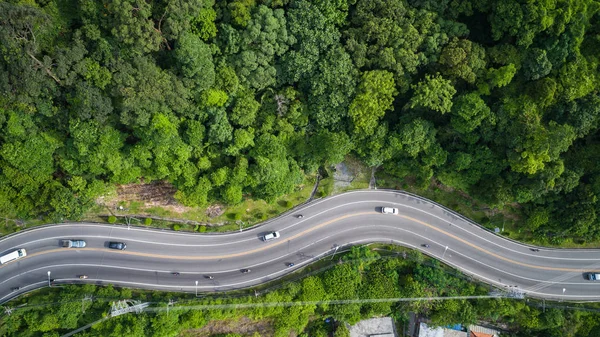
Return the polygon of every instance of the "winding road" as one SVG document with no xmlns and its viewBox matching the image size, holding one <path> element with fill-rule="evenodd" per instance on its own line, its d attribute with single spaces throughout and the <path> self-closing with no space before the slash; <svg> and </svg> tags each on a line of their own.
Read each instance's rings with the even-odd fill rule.
<svg viewBox="0 0 600 337">
<path fill-rule="evenodd" d="M 586 280 L 583 273 L 600 270 L 600 250 L 584 249 L 546 249 L 539 246 L 539 251 L 531 251 L 532 247 L 497 236 L 453 212 L 425 199 L 397 191 L 375 190 L 360 190 L 346 193 L 315 201 L 246 231 L 226 234 L 198 234 L 112 225 L 81 223 L 38 227 L 8 236 L 0 240 L 0 253 L 5 254 L 19 248 L 27 249 L 27 257 L 0 266 L 0 304 L 29 290 L 49 285 L 49 277 L 57 284 L 79 282 L 186 292 L 223 291 L 248 287 L 276 279 L 335 251 L 340 247 L 373 242 L 392 243 L 420 250 L 426 254 L 460 270 L 466 274 L 503 289 L 523 291 L 527 296 L 552 299 L 585 300 L 600 300 L 600 283 Z M 60 242 L 65 239 L 82 239 L 88 242 L 84 249 L 60 248 Z M 125 251 L 107 249 L 108 241 L 122 241 L 128 245 Z M 281 238 L 266 242 L 261 241 L 262 234 L 276 230 L 280 232 Z M 381 206 L 397 207 L 399 215 L 381 214 Z M 80 280 L 77 275 L 89 275 L 87 280 Z M 248 268 L 252 272 L 244 274 L 239 270 Z M 294 267 L 288 268 L 286 263 L 295 263 Z"/>
</svg>

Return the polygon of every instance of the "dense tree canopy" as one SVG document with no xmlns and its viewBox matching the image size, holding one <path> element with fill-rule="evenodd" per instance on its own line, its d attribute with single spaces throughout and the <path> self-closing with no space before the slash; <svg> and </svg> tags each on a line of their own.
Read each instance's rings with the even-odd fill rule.
<svg viewBox="0 0 600 337">
<path fill-rule="evenodd" d="M 0 213 L 12 217 L 76 218 L 113 184 L 165 179 L 177 188 L 176 199 L 187 206 L 204 205 L 217 199 L 233 205 L 247 195 L 270 200 L 290 191 L 303 177 L 350 154 L 399 178 L 410 177 L 423 187 L 435 179 L 494 207 L 521 202 L 527 228 L 540 235 L 571 235 L 600 238 L 597 197 L 600 193 L 600 171 L 597 167 L 600 108 L 600 4 L 591 0 L 526 1 L 302 0 L 271 1 L 255 0 L 199 0 L 138 2 L 129 0 L 10 1 L 0 2 Z"/>
</svg>

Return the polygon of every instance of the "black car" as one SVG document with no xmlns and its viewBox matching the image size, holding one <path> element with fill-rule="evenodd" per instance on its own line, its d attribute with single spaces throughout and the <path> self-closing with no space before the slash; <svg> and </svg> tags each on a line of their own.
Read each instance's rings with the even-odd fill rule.
<svg viewBox="0 0 600 337">
<path fill-rule="evenodd" d="M 245 274 L 245 273 L 249 273 L 252 271 L 249 269 L 241 269 L 240 271 Z"/>
<path fill-rule="evenodd" d="M 20 287 L 15 287 L 11 288 L 11 291 L 14 291 L 12 292 L 20 290 Z"/>
<path fill-rule="evenodd" d="M 109 242 L 108 248 L 109 247 L 111 249 L 125 250 L 127 246 L 126 245 L 125 243 L 121 242 Z"/>
</svg>

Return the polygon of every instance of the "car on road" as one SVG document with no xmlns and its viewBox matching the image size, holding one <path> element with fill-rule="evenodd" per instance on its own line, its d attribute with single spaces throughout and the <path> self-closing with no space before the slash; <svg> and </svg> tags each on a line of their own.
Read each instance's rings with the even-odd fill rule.
<svg viewBox="0 0 600 337">
<path fill-rule="evenodd" d="M 600 281 L 600 273 L 587 273 L 585 276 L 586 279 L 592 281 Z"/>
<path fill-rule="evenodd" d="M 381 213 L 386 214 L 391 214 L 396 215 L 398 214 L 398 210 L 397 208 L 387 207 L 382 207 L 381 212 Z"/>
<path fill-rule="evenodd" d="M 240 272 L 246 274 L 244 273 L 249 273 L 252 271 L 249 269 L 241 269 Z"/>
<path fill-rule="evenodd" d="M 25 249 L 18 249 L 10 253 L 0 256 L 0 264 L 5 264 L 14 260 L 20 259 L 21 258 L 27 256 L 26 251 Z"/>
<path fill-rule="evenodd" d="M 82 248 L 86 247 L 86 242 L 83 240 L 63 240 L 62 243 L 62 247 L 67 248 Z"/>
<path fill-rule="evenodd" d="M 126 245 L 125 243 L 121 242 L 109 242 L 108 248 L 112 249 L 125 250 L 127 246 Z"/>
<path fill-rule="evenodd" d="M 20 287 L 12 287 L 11 290 L 12 292 L 20 290 Z"/>
<path fill-rule="evenodd" d="M 269 241 L 280 237 L 280 234 L 276 231 L 263 235 L 263 241 Z"/>
</svg>

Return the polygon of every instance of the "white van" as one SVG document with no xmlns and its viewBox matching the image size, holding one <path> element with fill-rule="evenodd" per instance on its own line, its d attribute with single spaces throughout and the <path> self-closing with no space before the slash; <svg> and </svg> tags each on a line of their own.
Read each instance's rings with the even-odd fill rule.
<svg viewBox="0 0 600 337">
<path fill-rule="evenodd" d="M 7 254 L 0 257 L 0 264 L 5 264 L 12 261 L 26 256 L 26 250 L 24 249 L 19 249 L 8 254 Z"/>
</svg>

